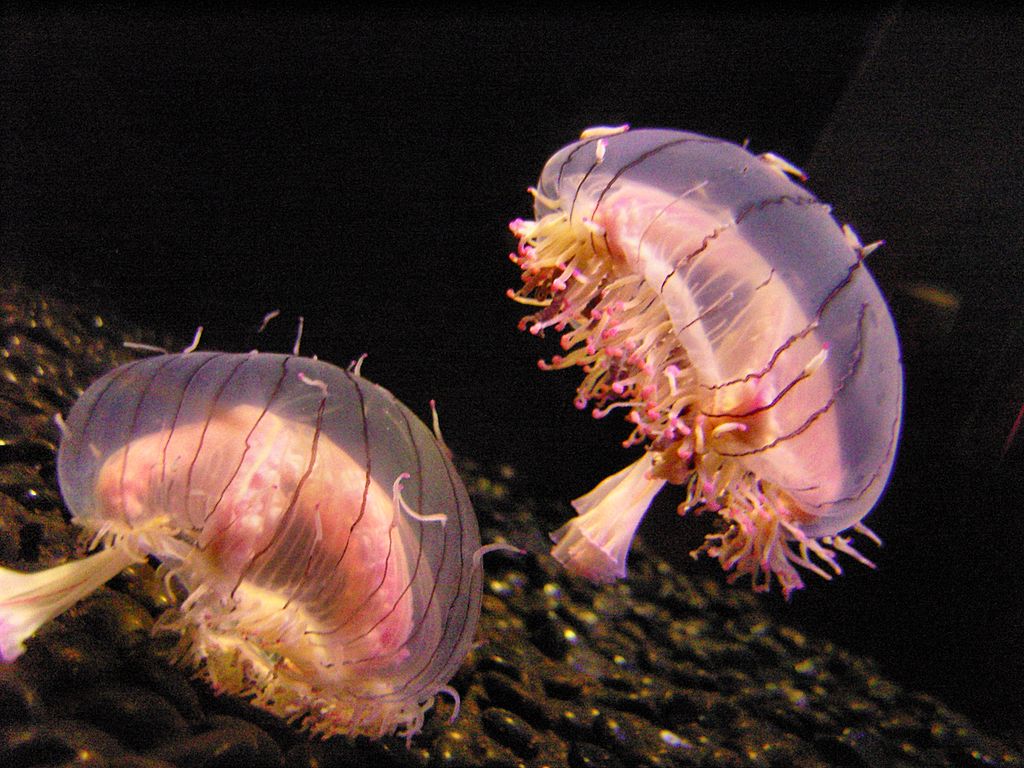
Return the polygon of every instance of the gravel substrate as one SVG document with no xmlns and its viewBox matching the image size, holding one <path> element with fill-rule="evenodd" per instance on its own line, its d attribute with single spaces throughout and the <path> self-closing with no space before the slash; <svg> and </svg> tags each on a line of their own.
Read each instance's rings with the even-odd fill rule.
<svg viewBox="0 0 1024 768">
<path fill-rule="evenodd" d="M 154 768 L 172 766 L 360 766 L 541 766 L 583 768 L 623 766 L 1023 766 L 1022 757 L 928 695 L 910 692 L 883 678 L 873 662 L 779 624 L 762 612 L 752 594 L 712 579 L 691 579 L 637 545 L 632 551 L 628 581 L 601 589 L 566 577 L 548 556 L 545 534 L 566 511 L 516 496 L 511 470 L 461 463 L 487 541 L 510 540 L 530 551 L 525 557 L 489 554 L 478 645 L 452 682 L 463 698 L 461 716 L 450 726 L 451 702 L 443 696 L 409 749 L 400 738 L 314 741 L 292 727 L 234 698 L 215 696 L 167 658 L 168 638 L 150 636 L 153 619 L 176 602 L 148 564 L 133 566 L 37 634 L 17 663 L 0 667 L 0 766 L 100 765 Z M 28 571 L 82 555 L 81 541 L 69 523 L 55 484 L 56 412 L 65 413 L 91 379 L 134 356 L 120 346 L 128 329 L 134 341 L 166 342 L 124 327 L 112 328 L 100 316 L 20 288 L 0 289 L 0 564 Z"/>
</svg>

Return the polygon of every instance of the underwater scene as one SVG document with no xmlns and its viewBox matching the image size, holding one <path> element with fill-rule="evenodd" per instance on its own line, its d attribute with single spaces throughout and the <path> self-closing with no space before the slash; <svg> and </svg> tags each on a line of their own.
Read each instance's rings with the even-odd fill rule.
<svg viewBox="0 0 1024 768">
<path fill-rule="evenodd" d="M 839 12 L 812 9 L 516 8 L 440 11 L 51 5 L 2 11 L 0 90 L 0 766 L 356 766 L 583 768 L 587 766 L 1024 766 L 1024 308 L 1023 167 L 1024 13 L 995 7 L 973 10 L 878 3 Z"/>
</svg>

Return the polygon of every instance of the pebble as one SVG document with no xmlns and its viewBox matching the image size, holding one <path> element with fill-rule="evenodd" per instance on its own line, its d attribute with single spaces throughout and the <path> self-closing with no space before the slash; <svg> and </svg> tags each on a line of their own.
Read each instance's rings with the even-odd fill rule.
<svg viewBox="0 0 1024 768">
<path fill-rule="evenodd" d="M 8 496 L 0 494 L 0 562 L 13 563 L 21 559 L 21 523 L 18 519 L 25 510 Z"/>
<path fill-rule="evenodd" d="M 502 649 L 498 646 L 489 646 L 477 650 L 478 658 L 477 667 L 482 671 L 497 671 L 515 681 L 521 681 L 522 673 L 514 660 L 518 653 Z"/>
<path fill-rule="evenodd" d="M 252 724 L 233 718 L 220 718 L 209 730 L 171 740 L 147 752 L 149 757 L 165 760 L 183 768 L 279 768 L 285 759 L 279 748 L 268 735 Z"/>
<path fill-rule="evenodd" d="M 568 761 L 570 768 L 625 768 L 623 763 L 612 753 L 596 745 L 585 742 L 573 742 L 569 752 Z"/>
<path fill-rule="evenodd" d="M 248 732 L 255 743 L 257 748 L 257 759 L 255 764 L 260 766 L 265 765 L 273 766 L 280 765 L 283 761 L 283 754 L 277 743 L 265 730 L 250 722 L 236 717 L 221 715 L 210 716 L 204 727 L 226 730 L 234 730 L 240 732 Z"/>
<path fill-rule="evenodd" d="M 56 445 L 47 439 L 31 436 L 17 436 L 12 438 L 0 437 L 0 463 L 21 462 L 29 463 L 46 462 L 54 462 L 56 454 Z"/>
<path fill-rule="evenodd" d="M 137 602 L 126 595 L 111 589 L 102 588 L 79 603 L 65 614 L 70 619 L 76 619 L 89 626 L 91 634 L 107 646 L 121 654 L 129 653 L 141 644 L 149 642 L 154 621 L 149 613 Z"/>
<path fill-rule="evenodd" d="M 188 722 L 195 723 L 204 719 L 205 715 L 200 698 L 195 688 L 181 670 L 167 665 L 164 661 L 144 652 L 126 660 L 125 671 L 130 679 L 148 687 L 169 701 Z"/>
<path fill-rule="evenodd" d="M 533 722 L 542 723 L 547 720 L 545 709 L 539 700 L 537 694 L 522 684 L 509 679 L 503 675 L 491 671 L 483 674 L 482 682 L 488 698 L 493 705 L 509 710 Z"/>
<path fill-rule="evenodd" d="M 434 757 L 432 763 L 432 768 L 474 768 L 479 765 L 478 752 L 474 747 L 473 742 L 463 730 L 457 726 L 440 735 L 434 744 L 433 751 Z"/>
<path fill-rule="evenodd" d="M 80 716 L 111 734 L 132 748 L 143 749 L 186 733 L 188 729 L 186 721 L 174 706 L 164 698 L 153 692 L 141 687 L 125 685 L 112 686 L 108 684 L 83 693 L 85 704 L 79 713 Z"/>
<path fill-rule="evenodd" d="M 532 757 L 538 752 L 538 736 L 532 727 L 524 720 L 510 711 L 498 708 L 488 708 L 482 712 L 481 720 L 486 731 L 492 735 L 499 742 L 510 748 L 518 754 L 524 757 Z"/>
<path fill-rule="evenodd" d="M 57 621 L 46 626 L 26 642 L 26 651 L 19 659 L 19 668 L 42 689 L 62 691 L 69 687 L 85 687 L 94 685 L 117 669 L 119 661 L 99 639 L 82 626 L 63 617 Z"/>
<path fill-rule="evenodd" d="M 555 611 L 547 611 L 543 616 L 533 622 L 530 637 L 535 646 L 552 659 L 557 661 L 564 659 L 571 649 L 580 643 L 580 638 L 578 632 L 566 622 L 561 619 Z"/>
<path fill-rule="evenodd" d="M 115 759 L 107 763 L 107 768 L 177 768 L 175 765 L 164 760 L 136 755 L 126 755 Z"/>
<path fill-rule="evenodd" d="M 573 674 L 569 671 L 558 670 L 543 677 L 543 688 L 548 697 L 563 700 L 572 700 L 579 696 L 584 689 L 585 678 Z"/>
<path fill-rule="evenodd" d="M 74 720 L 63 719 L 33 724 L 21 724 L 3 730 L 4 741 L 0 748 L 0 764 L 6 768 L 38 768 L 42 766 L 69 764 L 80 766 L 102 766 L 124 754 L 124 750 L 114 737 L 100 730 Z"/>
<path fill-rule="evenodd" d="M 872 768 L 885 764 L 886 758 L 883 741 L 877 734 L 867 730 L 844 728 L 840 734 L 815 737 L 815 745 L 828 762 L 838 768 Z"/>
<path fill-rule="evenodd" d="M 614 752 L 630 754 L 635 753 L 637 745 L 637 740 L 633 730 L 621 719 L 613 715 L 601 714 L 594 720 L 593 727 L 594 735 L 598 743 Z"/>
<path fill-rule="evenodd" d="M 598 704 L 620 711 L 634 713 L 654 721 L 658 716 L 658 704 L 651 696 L 638 693 L 627 693 L 611 692 L 613 693 L 598 696 L 596 700 Z"/>
<path fill-rule="evenodd" d="M 305 741 L 294 745 L 284 756 L 284 768 L 366 768 L 370 765 L 365 755 L 361 755 L 359 749 L 343 739 L 332 739 L 324 742 L 316 741 Z"/>
<path fill-rule="evenodd" d="M 23 723 L 42 719 L 46 713 L 46 709 L 37 690 L 25 680 L 23 676 L 14 665 L 0 664 L 0 724 Z"/>
<path fill-rule="evenodd" d="M 568 706 L 561 709 L 559 718 L 553 729 L 563 734 L 569 740 L 581 739 L 592 739 L 594 721 L 601 713 L 596 707 L 580 706 Z"/>
<path fill-rule="evenodd" d="M 661 709 L 668 723 L 681 724 L 695 723 L 708 710 L 711 697 L 706 692 L 676 689 L 668 692 L 661 703 Z"/>
</svg>

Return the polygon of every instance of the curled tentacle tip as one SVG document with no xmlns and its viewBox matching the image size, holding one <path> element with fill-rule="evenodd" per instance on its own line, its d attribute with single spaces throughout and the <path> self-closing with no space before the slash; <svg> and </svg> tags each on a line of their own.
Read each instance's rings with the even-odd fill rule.
<svg viewBox="0 0 1024 768">
<path fill-rule="evenodd" d="M 480 567 L 484 556 L 493 552 L 505 552 L 517 556 L 524 556 L 528 553 L 526 550 L 507 543 L 496 542 L 487 545 L 483 545 L 476 550 L 473 555 L 473 561 L 474 567 Z"/>
</svg>

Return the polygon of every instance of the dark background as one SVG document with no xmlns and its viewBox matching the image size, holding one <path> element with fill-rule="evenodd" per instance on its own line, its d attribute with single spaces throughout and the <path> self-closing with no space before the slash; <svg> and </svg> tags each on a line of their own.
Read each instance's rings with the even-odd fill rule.
<svg viewBox="0 0 1024 768">
<path fill-rule="evenodd" d="M 387 13 L 262 10 L 58 5 L 4 11 L 0 68 L 0 256 L 6 275 L 186 341 L 202 323 L 206 349 L 289 349 L 297 314 L 306 316 L 303 350 L 340 364 L 369 352 L 363 371 L 426 417 L 429 398 L 437 398 L 447 441 L 460 454 L 517 468 L 519 488 L 539 496 L 569 500 L 633 459 L 617 445 L 629 430 L 613 418 L 596 423 L 570 405 L 578 373 L 540 373 L 534 362 L 556 347 L 514 330 L 522 310 L 503 296 L 519 277 L 505 256 L 514 245 L 505 223 L 530 211 L 527 192 L 547 157 L 589 125 L 623 123 L 695 130 L 775 152 L 810 171 L 810 186 L 868 240 L 887 239 L 869 263 L 898 319 L 908 377 L 904 435 L 891 488 L 869 521 L 885 540 L 874 572 L 851 563 L 841 580 L 811 585 L 787 604 L 775 593 L 763 602 L 782 619 L 877 658 L 895 680 L 935 693 L 991 731 L 1010 732 L 1024 720 L 1024 589 L 1024 433 L 1003 448 L 1024 395 L 1024 152 L 1020 146 L 1024 84 L 1024 21 L 998 6 L 962 10 L 876 5 L 853 11 L 673 12 L 636 3 L 629 8 Z M 709 521 L 677 522 L 669 489 L 643 528 L 686 568 L 715 569 L 686 558 Z M 278 307 L 284 316 L 258 341 L 252 332 L 265 312 Z"/>
</svg>

